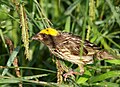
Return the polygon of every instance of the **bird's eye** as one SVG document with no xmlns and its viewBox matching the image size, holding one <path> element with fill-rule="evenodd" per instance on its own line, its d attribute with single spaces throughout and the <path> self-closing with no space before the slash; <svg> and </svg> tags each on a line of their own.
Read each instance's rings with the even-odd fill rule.
<svg viewBox="0 0 120 87">
<path fill-rule="evenodd" d="M 48 40 L 48 36 L 44 34 L 42 34 L 42 37 L 44 40 Z"/>
<path fill-rule="evenodd" d="M 42 34 L 43 39 L 45 36 L 45 34 Z"/>
</svg>

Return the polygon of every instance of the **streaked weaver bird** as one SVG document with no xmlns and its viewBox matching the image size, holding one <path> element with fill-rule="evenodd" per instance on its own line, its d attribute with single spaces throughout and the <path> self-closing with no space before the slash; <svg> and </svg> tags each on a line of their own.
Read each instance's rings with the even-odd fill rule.
<svg viewBox="0 0 120 87">
<path fill-rule="evenodd" d="M 91 64 L 93 63 L 93 59 L 94 55 L 97 59 L 113 59 L 113 56 L 108 53 L 107 51 L 103 50 L 101 50 L 101 48 L 88 41 L 87 40 L 83 41 L 82 40 L 80 36 L 74 35 L 70 33 L 58 31 L 52 28 L 47 28 L 42 30 L 34 36 L 32 38 L 33 40 L 37 40 L 42 42 L 43 43 L 49 48 L 50 52 L 56 56 L 57 57 L 70 62 L 76 64 L 80 68 L 80 72 L 78 72 L 82 75 L 84 72 L 84 65 L 87 64 Z M 83 47 L 82 53 L 82 55 L 80 58 L 80 48 Z M 83 42 L 83 46 L 82 45 Z M 74 75 L 74 72 L 73 73 Z"/>
</svg>

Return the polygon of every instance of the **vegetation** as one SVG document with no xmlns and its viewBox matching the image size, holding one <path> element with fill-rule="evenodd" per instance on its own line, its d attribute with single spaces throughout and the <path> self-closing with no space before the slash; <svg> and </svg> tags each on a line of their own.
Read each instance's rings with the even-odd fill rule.
<svg viewBox="0 0 120 87">
<path fill-rule="evenodd" d="M 105 87 L 103 86 L 112 87 L 119 87 L 120 81 L 120 59 L 119 61 L 120 43 L 120 0 L 0 0 L 0 85 L 4 87 L 10 86 L 13 87 L 23 87 L 21 86 L 30 87 L 45 86 L 54 87 L 52 86 L 59 87 L 85 87 L 89 86 L 94 87 Z M 66 79 L 66 81 L 63 79 L 60 84 L 57 77 L 57 72 L 58 74 L 57 67 L 54 61 L 59 61 L 55 57 L 50 54 L 48 48 L 41 43 L 40 42 L 31 40 L 32 36 L 39 32 L 41 30 L 48 27 L 52 27 L 58 30 L 63 31 L 70 32 L 77 35 L 81 36 L 83 40 L 88 40 L 93 43 L 96 44 L 102 48 L 108 50 L 111 54 L 115 55 L 117 59 L 113 60 L 104 60 L 100 61 L 95 59 L 95 63 L 90 65 L 85 65 L 85 74 L 81 76 L 79 75 L 72 76 Z M 70 62 L 60 60 L 61 63 L 70 69 L 73 68 L 77 71 L 79 71 L 76 65 L 69 63 Z"/>
</svg>

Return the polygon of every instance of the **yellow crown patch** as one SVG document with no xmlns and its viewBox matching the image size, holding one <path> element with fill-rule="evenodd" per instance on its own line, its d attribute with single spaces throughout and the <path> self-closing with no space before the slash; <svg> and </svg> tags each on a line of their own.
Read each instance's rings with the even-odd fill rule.
<svg viewBox="0 0 120 87">
<path fill-rule="evenodd" d="M 40 31 L 41 34 L 45 34 L 53 36 L 57 36 L 59 32 L 56 30 L 52 28 L 47 28 Z"/>
</svg>

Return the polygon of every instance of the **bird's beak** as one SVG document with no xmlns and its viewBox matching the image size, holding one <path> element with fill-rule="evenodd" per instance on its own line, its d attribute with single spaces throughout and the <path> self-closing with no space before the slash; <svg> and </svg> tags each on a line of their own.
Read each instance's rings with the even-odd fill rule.
<svg viewBox="0 0 120 87">
<path fill-rule="evenodd" d="M 37 34 L 31 38 L 33 39 L 31 40 L 39 40 L 40 36 L 39 33 Z"/>
</svg>

